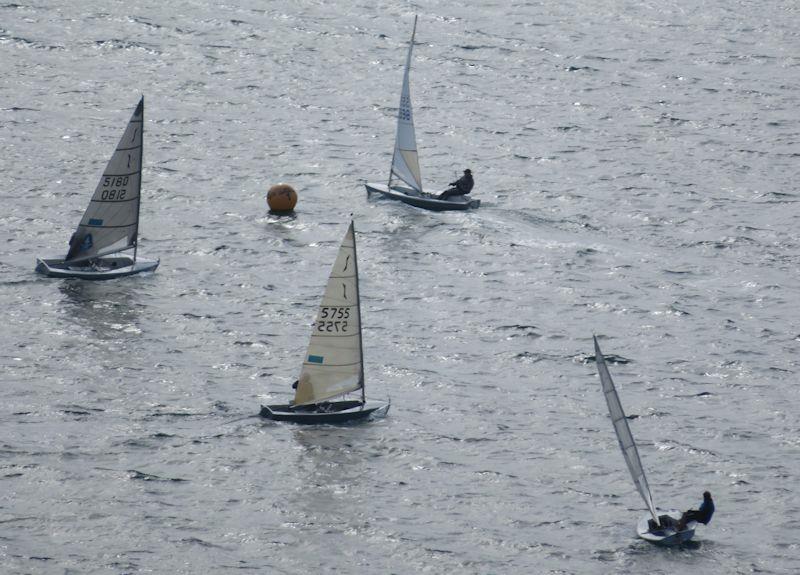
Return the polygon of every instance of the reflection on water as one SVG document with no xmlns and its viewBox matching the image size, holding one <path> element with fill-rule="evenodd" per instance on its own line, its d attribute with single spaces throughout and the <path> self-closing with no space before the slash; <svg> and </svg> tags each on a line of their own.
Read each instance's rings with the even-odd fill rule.
<svg viewBox="0 0 800 575">
<path fill-rule="evenodd" d="M 302 486 L 293 495 L 293 504 L 309 515 L 337 515 L 344 519 L 357 512 L 355 502 L 359 497 L 361 484 L 367 475 L 367 460 L 373 457 L 368 452 L 380 445 L 372 422 L 363 423 L 345 426 L 315 426 L 294 430 L 293 437 L 302 450 L 297 454 L 296 465 Z"/>
<path fill-rule="evenodd" d="M 59 287 L 62 296 L 61 305 L 63 309 L 78 324 L 93 331 L 100 339 L 118 339 L 121 333 L 140 334 L 141 330 L 139 324 L 140 307 L 135 282 L 119 281 L 91 282 L 79 280 L 62 281 Z"/>
</svg>

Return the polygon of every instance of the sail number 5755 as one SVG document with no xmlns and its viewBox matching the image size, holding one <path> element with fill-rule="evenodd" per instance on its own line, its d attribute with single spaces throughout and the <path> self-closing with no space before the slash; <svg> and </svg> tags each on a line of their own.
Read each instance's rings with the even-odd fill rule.
<svg viewBox="0 0 800 575">
<path fill-rule="evenodd" d="M 330 333 L 340 333 L 346 331 L 348 326 L 348 321 L 350 317 L 350 307 L 326 306 L 321 307 L 319 318 L 316 325 L 317 332 Z"/>
</svg>

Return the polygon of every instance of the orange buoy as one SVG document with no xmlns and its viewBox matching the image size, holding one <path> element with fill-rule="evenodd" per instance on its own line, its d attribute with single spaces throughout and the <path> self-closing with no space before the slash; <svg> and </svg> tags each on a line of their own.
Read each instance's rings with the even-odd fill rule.
<svg viewBox="0 0 800 575">
<path fill-rule="evenodd" d="M 270 187 L 267 196 L 267 202 L 271 211 L 277 213 L 287 213 L 293 211 L 298 199 L 296 191 L 289 184 L 280 183 Z"/>
</svg>

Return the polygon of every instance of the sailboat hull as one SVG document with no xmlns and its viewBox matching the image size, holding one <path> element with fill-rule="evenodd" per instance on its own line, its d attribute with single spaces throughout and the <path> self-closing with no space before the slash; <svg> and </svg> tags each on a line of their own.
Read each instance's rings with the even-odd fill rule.
<svg viewBox="0 0 800 575">
<path fill-rule="evenodd" d="M 66 263 L 63 258 L 55 258 L 49 259 L 37 258 L 35 271 L 49 277 L 62 278 L 74 278 L 90 280 L 107 280 L 155 270 L 159 266 L 160 260 L 152 260 L 137 257 L 135 261 L 132 256 L 126 254 L 98 257 L 93 264 L 74 265 Z"/>
<path fill-rule="evenodd" d="M 389 404 L 375 401 L 368 401 L 363 404 L 359 401 L 339 401 L 335 402 L 326 402 L 318 405 L 294 407 L 287 404 L 261 406 L 260 415 L 265 418 L 277 421 L 285 421 L 302 424 L 336 424 L 364 420 L 380 410 L 388 411 Z"/>
<path fill-rule="evenodd" d="M 668 516 L 675 521 L 661 530 L 651 531 L 649 525 L 652 516 L 648 514 L 642 517 L 637 524 L 637 533 L 640 538 L 660 546 L 676 546 L 690 541 L 694 535 L 697 522 L 693 521 L 689 522 L 684 530 L 678 532 L 675 528 L 675 523 L 680 520 L 681 512 L 677 510 L 672 510 L 664 511 L 658 508 L 659 517 Z"/>
<path fill-rule="evenodd" d="M 365 186 L 368 194 L 377 193 L 385 197 L 397 200 L 413 206 L 434 211 L 443 211 L 477 209 L 480 205 L 480 200 L 476 200 L 464 195 L 451 197 L 443 200 L 437 198 L 435 194 L 431 194 L 421 193 L 411 188 L 400 186 L 392 186 L 390 187 L 385 184 L 373 183 L 366 183 Z"/>
</svg>

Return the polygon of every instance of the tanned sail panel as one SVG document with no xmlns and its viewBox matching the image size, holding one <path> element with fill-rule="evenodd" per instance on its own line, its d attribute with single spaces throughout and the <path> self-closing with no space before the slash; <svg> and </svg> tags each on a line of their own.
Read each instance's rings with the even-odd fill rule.
<svg viewBox="0 0 800 575">
<path fill-rule="evenodd" d="M 70 241 L 70 247 L 65 260 L 70 263 L 83 261 L 135 247 L 137 241 L 141 182 L 143 130 L 143 97 L 128 124 L 123 135 L 102 175 L 87 209 Z"/>
<path fill-rule="evenodd" d="M 354 228 L 352 221 L 343 240 L 331 273 L 317 316 L 299 379 L 294 401 L 295 405 L 314 404 L 339 395 L 361 389 L 363 385 L 363 364 L 361 340 L 360 310 Z"/>
</svg>

